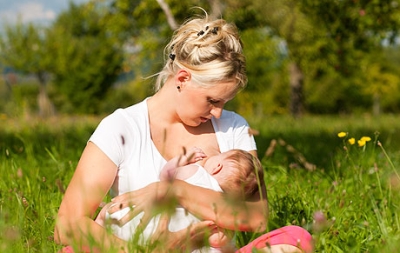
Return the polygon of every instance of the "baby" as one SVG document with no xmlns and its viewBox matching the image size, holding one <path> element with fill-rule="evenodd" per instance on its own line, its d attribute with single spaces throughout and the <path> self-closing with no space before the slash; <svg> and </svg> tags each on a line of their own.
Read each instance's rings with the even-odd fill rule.
<svg viewBox="0 0 400 253">
<path fill-rule="evenodd" d="M 174 158 L 167 162 L 160 173 L 160 180 L 170 180 L 177 179 L 186 181 L 188 183 L 228 194 L 232 199 L 236 198 L 247 199 L 254 197 L 259 191 L 259 180 L 263 180 L 263 169 L 260 161 L 249 152 L 237 149 L 232 150 L 207 158 L 203 166 L 196 163 L 207 157 L 201 149 L 194 148 L 185 154 Z M 109 223 L 113 234 L 125 240 L 131 240 L 142 217 L 143 213 L 138 215 L 122 226 L 117 222 L 128 213 L 132 209 L 128 207 L 112 214 L 107 213 L 107 209 L 111 203 L 105 206 L 99 214 L 96 220 L 99 224 L 104 225 Z M 191 224 L 200 220 L 181 207 L 177 207 L 174 214 L 170 218 L 168 229 L 172 232 L 178 231 L 188 227 Z M 208 239 L 211 249 L 207 252 L 220 252 L 220 248 L 227 246 L 231 240 L 223 231 L 218 231 L 211 234 Z M 141 233 L 140 243 L 146 242 L 156 230 L 159 221 L 160 215 L 156 215 Z"/>
</svg>

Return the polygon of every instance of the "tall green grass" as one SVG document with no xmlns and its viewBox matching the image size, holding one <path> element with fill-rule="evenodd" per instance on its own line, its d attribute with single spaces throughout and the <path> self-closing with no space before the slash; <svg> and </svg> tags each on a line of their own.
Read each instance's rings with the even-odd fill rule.
<svg viewBox="0 0 400 253">
<path fill-rule="evenodd" d="M 295 120 L 288 117 L 274 117 L 262 119 L 249 119 L 250 125 L 260 133 L 255 137 L 259 148 L 259 155 L 266 169 L 265 178 L 270 206 L 270 217 L 268 230 L 291 224 L 302 226 L 311 232 L 315 240 L 316 252 L 395 252 L 400 246 L 400 230 L 399 205 L 400 201 L 399 155 L 400 145 L 397 141 L 400 136 L 400 126 L 398 117 L 387 115 L 379 118 L 366 116 L 358 117 L 325 117 L 308 116 Z M 92 117 L 65 117 L 43 120 L 34 118 L 26 119 L 10 119 L 3 115 L 0 119 L 0 229 L 0 252 L 56 252 L 60 247 L 54 244 L 52 237 L 56 213 L 64 192 L 87 140 L 101 118 Z M 357 141 L 363 136 L 369 136 L 373 139 L 363 147 L 348 144 L 348 138 L 355 137 Z M 259 234 L 237 233 L 237 246 L 243 245 Z M 346 138 L 340 138 L 336 135 L 342 131 L 349 133 Z"/>
<path fill-rule="evenodd" d="M 55 118 L 44 121 L 36 118 L 20 119 L 10 119 L 4 116 L 1 117 L 0 138 L 0 228 L 0 252 L 57 252 L 58 246 L 53 243 L 53 235 L 54 219 L 64 191 L 71 177 L 84 146 L 91 133 L 98 122 L 98 118 L 81 117 Z"/>
</svg>

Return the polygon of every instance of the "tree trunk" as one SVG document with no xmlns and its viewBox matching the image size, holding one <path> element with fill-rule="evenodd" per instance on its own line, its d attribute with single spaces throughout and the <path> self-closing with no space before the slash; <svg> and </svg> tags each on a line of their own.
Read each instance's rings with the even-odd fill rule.
<svg viewBox="0 0 400 253">
<path fill-rule="evenodd" d="M 168 4 L 163 0 L 157 0 L 158 3 L 165 14 L 167 19 L 167 21 L 171 29 L 174 30 L 178 28 L 178 25 L 172 13 Z M 209 15 L 210 19 L 216 19 L 222 17 L 223 6 L 220 0 L 209 0 L 211 8 L 211 10 Z"/>
<path fill-rule="evenodd" d="M 53 116 L 55 115 L 55 111 L 54 106 L 50 100 L 47 93 L 46 86 L 46 78 L 45 73 L 41 72 L 40 71 L 37 75 L 39 82 L 39 93 L 37 99 L 39 114 L 40 117 L 48 117 Z"/>
<path fill-rule="evenodd" d="M 381 112 L 381 110 L 380 95 L 378 93 L 374 93 L 373 96 L 373 115 L 375 116 L 379 116 Z"/>
<path fill-rule="evenodd" d="M 169 7 L 168 3 L 167 3 L 163 0 L 157 0 L 158 3 L 166 15 L 167 19 L 167 21 L 171 29 L 174 30 L 178 28 L 178 25 Z"/>
<path fill-rule="evenodd" d="M 209 0 L 209 1 L 211 8 L 209 16 L 211 20 L 221 18 L 222 16 L 223 9 L 224 9 L 220 0 Z"/>
<path fill-rule="evenodd" d="M 301 117 L 303 108 L 303 74 L 300 68 L 297 63 L 293 62 L 289 65 L 290 85 L 290 112 L 292 116 L 296 118 Z"/>
</svg>

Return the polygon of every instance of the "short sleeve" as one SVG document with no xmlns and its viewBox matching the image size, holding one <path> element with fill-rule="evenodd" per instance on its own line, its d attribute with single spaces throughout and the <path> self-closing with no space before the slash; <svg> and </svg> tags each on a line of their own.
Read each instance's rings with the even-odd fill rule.
<svg viewBox="0 0 400 253">
<path fill-rule="evenodd" d="M 254 137 L 250 133 L 250 129 L 249 125 L 245 119 L 241 116 L 231 111 L 224 110 L 220 118 L 218 119 L 213 118 L 212 120 L 214 129 L 217 137 L 218 143 L 220 148 L 220 152 L 225 152 L 232 149 L 240 149 L 248 151 L 252 151 L 257 149 Z"/>
<path fill-rule="evenodd" d="M 126 129 L 125 119 L 118 110 L 103 119 L 98 126 L 90 138 L 89 141 L 93 143 L 98 147 L 119 167 L 123 160 L 123 147 L 125 143 Z"/>
</svg>

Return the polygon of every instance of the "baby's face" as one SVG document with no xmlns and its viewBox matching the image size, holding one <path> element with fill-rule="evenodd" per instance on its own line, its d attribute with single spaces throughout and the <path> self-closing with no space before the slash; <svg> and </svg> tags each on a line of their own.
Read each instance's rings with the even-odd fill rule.
<svg viewBox="0 0 400 253">
<path fill-rule="evenodd" d="M 222 170 L 225 167 L 227 167 L 229 163 L 229 161 L 226 157 L 230 154 L 226 152 L 213 156 L 209 157 L 205 162 L 204 167 L 211 175 L 214 170 L 214 169 L 219 167 L 222 166 Z"/>
</svg>

